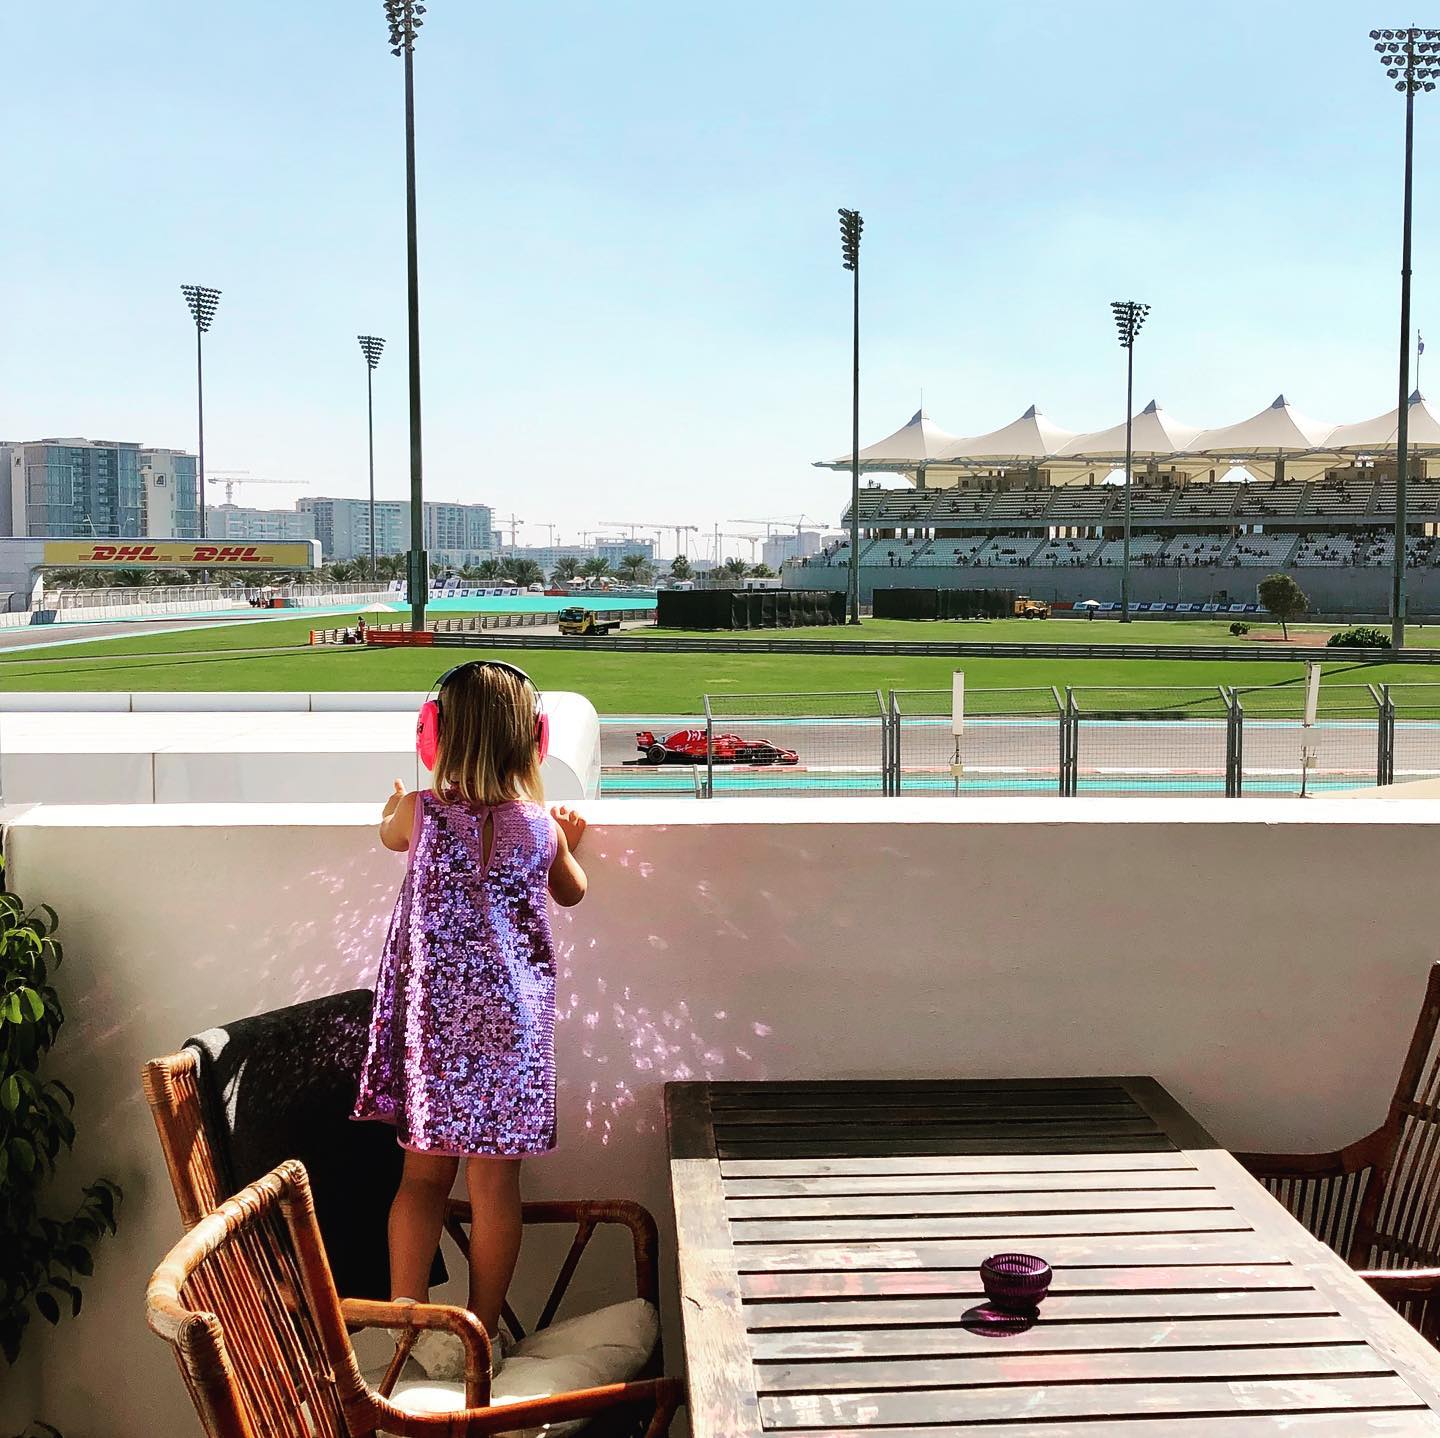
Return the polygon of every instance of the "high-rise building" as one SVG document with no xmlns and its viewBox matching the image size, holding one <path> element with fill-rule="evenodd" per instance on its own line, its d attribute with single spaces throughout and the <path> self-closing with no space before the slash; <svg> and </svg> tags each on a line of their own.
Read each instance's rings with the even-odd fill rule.
<svg viewBox="0 0 1440 1438">
<path fill-rule="evenodd" d="M 63 438 L 50 438 L 32 442 L 0 444 L 0 534 L 22 537 L 198 538 L 196 458 L 183 450 L 146 448 L 136 443 Z"/>
<path fill-rule="evenodd" d="M 476 562 L 494 554 L 491 506 L 428 501 L 424 505 L 425 544 L 432 561 L 458 565 Z M 370 547 L 370 507 L 368 499 L 325 497 L 305 497 L 297 501 L 297 510 L 313 515 L 315 533 L 326 561 L 355 559 L 368 556 Z M 378 556 L 407 553 L 410 543 L 410 506 L 407 500 L 377 500 L 375 504 L 375 537 Z"/>
<path fill-rule="evenodd" d="M 136 443 L 64 438 L 52 438 L 0 446 L 0 470 L 8 490 L 8 504 L 0 508 L 0 519 L 8 518 L 8 534 L 15 536 L 144 538 L 144 492 L 138 467 L 140 448 Z"/>
<path fill-rule="evenodd" d="M 316 538 L 314 514 L 298 509 L 267 509 L 249 508 L 227 503 L 219 506 L 207 506 L 207 538 L 257 542 L 296 541 Z"/>
<path fill-rule="evenodd" d="M 767 538 L 762 547 L 763 562 L 777 571 L 786 560 L 809 558 L 818 553 L 823 545 L 823 536 L 819 531 L 803 530 L 796 533 L 777 533 Z"/>
<path fill-rule="evenodd" d="M 618 569 L 622 560 L 628 556 L 639 555 L 653 564 L 654 560 L 655 543 L 652 539 L 631 539 L 621 540 L 599 540 L 595 547 L 595 555 L 608 561 L 612 569 Z"/>
<path fill-rule="evenodd" d="M 145 448 L 138 453 L 145 513 L 144 530 L 147 537 L 199 538 L 197 469 L 195 456 L 183 450 Z"/>
</svg>

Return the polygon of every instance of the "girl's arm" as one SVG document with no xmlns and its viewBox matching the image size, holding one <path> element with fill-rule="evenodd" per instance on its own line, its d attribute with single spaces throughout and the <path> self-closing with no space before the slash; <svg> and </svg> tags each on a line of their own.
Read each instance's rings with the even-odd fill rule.
<svg viewBox="0 0 1440 1438">
<path fill-rule="evenodd" d="M 572 810 L 560 805 L 552 809 L 551 814 L 557 829 L 556 851 L 549 870 L 549 891 L 555 902 L 563 907 L 572 907 L 583 899 L 587 890 L 587 876 L 573 854 L 578 847 L 586 827 L 584 819 Z"/>
<path fill-rule="evenodd" d="M 401 781 L 395 780 L 393 791 L 385 803 L 379 830 L 380 841 L 387 849 L 398 852 L 407 852 L 414 822 L 414 806 L 418 797 L 413 792 L 407 793 Z"/>
</svg>

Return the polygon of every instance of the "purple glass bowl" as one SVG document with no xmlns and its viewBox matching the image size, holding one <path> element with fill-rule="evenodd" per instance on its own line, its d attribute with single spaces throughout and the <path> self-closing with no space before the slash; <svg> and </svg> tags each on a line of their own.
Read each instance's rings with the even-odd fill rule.
<svg viewBox="0 0 1440 1438">
<path fill-rule="evenodd" d="M 1049 1263 L 1035 1256 L 1015 1253 L 1005 1253 L 992 1256 L 983 1262 L 979 1271 L 985 1293 L 996 1306 L 1011 1310 L 1035 1309 L 1047 1295 L 1052 1279 L 1052 1269 Z"/>
</svg>

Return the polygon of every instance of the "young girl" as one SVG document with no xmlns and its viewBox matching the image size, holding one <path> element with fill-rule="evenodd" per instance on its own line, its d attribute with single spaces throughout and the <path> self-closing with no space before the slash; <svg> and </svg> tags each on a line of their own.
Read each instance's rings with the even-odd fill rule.
<svg viewBox="0 0 1440 1438">
<path fill-rule="evenodd" d="M 399 781 L 384 808 L 379 839 L 389 849 L 409 852 L 406 875 L 390 924 L 376 984 L 374 1015 L 354 1118 L 392 1121 L 405 1154 L 402 1180 L 388 1219 L 392 1300 L 425 1301 L 448 1198 L 462 1161 L 473 1214 L 469 1258 L 469 1307 L 496 1339 L 501 1306 L 515 1266 L 521 1235 L 520 1158 L 552 1150 L 555 1142 L 554 1005 L 555 965 L 547 895 L 568 908 L 584 898 L 587 880 L 574 855 L 586 825 L 570 809 L 541 807 L 538 694 L 526 676 L 506 665 L 477 661 L 451 672 L 439 691 L 439 742 L 431 790 L 406 794 Z"/>
</svg>

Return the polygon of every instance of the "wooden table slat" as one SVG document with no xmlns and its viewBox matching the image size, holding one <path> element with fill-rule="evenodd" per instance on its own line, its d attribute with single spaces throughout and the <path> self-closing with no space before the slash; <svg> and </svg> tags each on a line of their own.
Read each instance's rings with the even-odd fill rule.
<svg viewBox="0 0 1440 1438">
<path fill-rule="evenodd" d="M 1016 1242 L 1055 1236 L 1080 1237 L 1133 1234 L 1146 1236 L 1189 1233 L 1249 1233 L 1251 1226 L 1229 1209 L 1018 1214 L 1008 1218 L 996 1214 L 805 1219 L 760 1218 L 731 1221 L 732 1239 L 738 1245 L 808 1243 L 875 1243 L 983 1238 Z"/>
<path fill-rule="evenodd" d="M 1166 1316 L 1101 1324 L 1075 1320 L 1063 1321 L 1050 1314 L 1027 1330 L 998 1340 L 981 1325 L 966 1326 L 959 1311 L 948 1324 L 925 1327 L 876 1327 L 812 1331 L 758 1332 L 751 1328 L 750 1345 L 756 1363 L 809 1362 L 842 1359 L 887 1359 L 938 1356 L 1055 1353 L 1284 1346 L 1354 1342 L 1355 1330 L 1348 1320 L 1335 1315 L 1234 1317 L 1227 1312 L 1226 1316 L 1185 1321 Z"/>
<path fill-rule="evenodd" d="M 1187 1188 L 1121 1188 L 1075 1190 L 1056 1188 L 1034 1192 L 1012 1192 L 837 1195 L 830 1194 L 753 1197 L 733 1192 L 737 1184 L 726 1184 L 726 1211 L 731 1221 L 773 1218 L 799 1219 L 998 1214 L 1232 1209 L 1232 1204 L 1213 1187 L 1198 1185 Z"/>
<path fill-rule="evenodd" d="M 1052 1193 L 1079 1200 L 1087 1195 L 1097 1200 L 1111 1194 L 1167 1194 L 1189 1189 L 1215 1194 L 1214 1185 L 1193 1169 L 1080 1170 L 1038 1173 L 852 1174 L 765 1178 L 727 1177 L 724 1184 L 727 1201 L 768 1198 L 808 1199 L 874 1197 L 894 1206 L 895 1196 L 938 1196 L 957 1199 L 970 1194 L 1002 1201 Z"/>
<path fill-rule="evenodd" d="M 1440 1415 L 1422 1409 L 1371 1410 L 1336 1413 L 1291 1413 L 1212 1416 L 1171 1416 L 1160 1419 L 1106 1420 L 1100 1433 L 1094 1421 L 989 1424 L 978 1430 L 971 1425 L 939 1427 L 868 1427 L 862 1430 L 869 1438 L 944 1438 L 963 1433 L 977 1433 L 986 1438 L 1436 1438 L 1440 1433 Z M 786 1433 L 804 1433 L 807 1438 L 855 1438 L 856 1428 L 768 1430 L 779 1438 Z"/>
<path fill-rule="evenodd" d="M 1215 1413 L 1291 1412 L 1422 1407 L 1421 1401 L 1399 1376 L 1327 1378 L 1244 1379 L 1182 1382 L 1063 1384 L 1018 1390 L 1012 1386 L 993 1388 L 880 1390 L 843 1394 L 797 1394 L 761 1398 L 761 1414 L 768 1429 L 834 1426 L 868 1427 L 922 1423 L 980 1424 L 1023 1417 L 1031 1421 L 1073 1418 L 1113 1418 Z"/>
<path fill-rule="evenodd" d="M 1174 1146 L 1160 1133 L 1139 1133 L 1109 1137 L 1084 1136 L 1026 1137 L 1023 1143 L 1017 1138 L 929 1135 L 923 1130 L 892 1137 L 817 1139 L 784 1138 L 767 1141 L 717 1140 L 717 1151 L 721 1160 L 784 1159 L 814 1159 L 850 1156 L 996 1156 L 1020 1153 L 1035 1156 L 1093 1153 L 1098 1143 L 1109 1153 L 1174 1153 Z"/>
<path fill-rule="evenodd" d="M 974 1265 L 948 1269 L 925 1268 L 854 1271 L 797 1271 L 740 1273 L 741 1294 L 747 1299 L 789 1299 L 956 1295 L 979 1301 L 984 1294 Z M 1095 1293 L 1221 1291 L 1284 1289 L 1308 1290 L 1313 1287 L 1303 1271 L 1288 1263 L 1199 1264 L 1085 1268 L 1069 1270 L 1046 1305 L 1062 1294 Z"/>
<path fill-rule="evenodd" d="M 1134 1352 L 1102 1351 L 1002 1354 L 997 1340 L 988 1356 L 971 1355 L 898 1359 L 791 1362 L 759 1365 L 757 1383 L 759 1394 L 841 1392 L 935 1388 L 985 1388 L 1012 1384 L 1026 1391 L 1015 1396 L 1022 1405 L 1031 1391 L 1080 1383 L 1122 1383 L 1330 1377 L 1338 1374 L 1388 1376 L 1392 1371 L 1388 1363 L 1362 1342 L 1292 1347 L 1220 1348 Z"/>
<path fill-rule="evenodd" d="M 1052 1294 L 1045 1303 L 1045 1323 L 1032 1332 L 1073 1323 L 1109 1325 L 1123 1320 L 1142 1319 L 1171 1322 L 1219 1317 L 1241 1322 L 1251 1317 L 1333 1315 L 1336 1304 L 1308 1287 L 1098 1292 Z M 752 1300 L 746 1304 L 746 1321 L 753 1346 L 772 1332 L 787 1332 L 822 1340 L 831 1330 L 852 1330 L 859 1334 L 878 1327 L 901 1334 L 906 1327 L 959 1326 L 980 1298 L 977 1282 L 975 1293 L 946 1296 L 855 1297 L 842 1299 Z"/>
<path fill-rule="evenodd" d="M 822 1155 L 804 1159 L 792 1159 L 776 1155 L 760 1158 L 721 1159 L 721 1174 L 727 1181 L 733 1178 L 839 1177 L 903 1175 L 950 1175 L 981 1176 L 1062 1174 L 1088 1172 L 1122 1173 L 1195 1172 L 1194 1164 L 1172 1148 L 1162 1153 L 1081 1152 L 1070 1154 L 1033 1155 L 1004 1152 L 982 1156 L 947 1154 L 905 1156 L 878 1154 L 856 1156 Z"/>
</svg>

